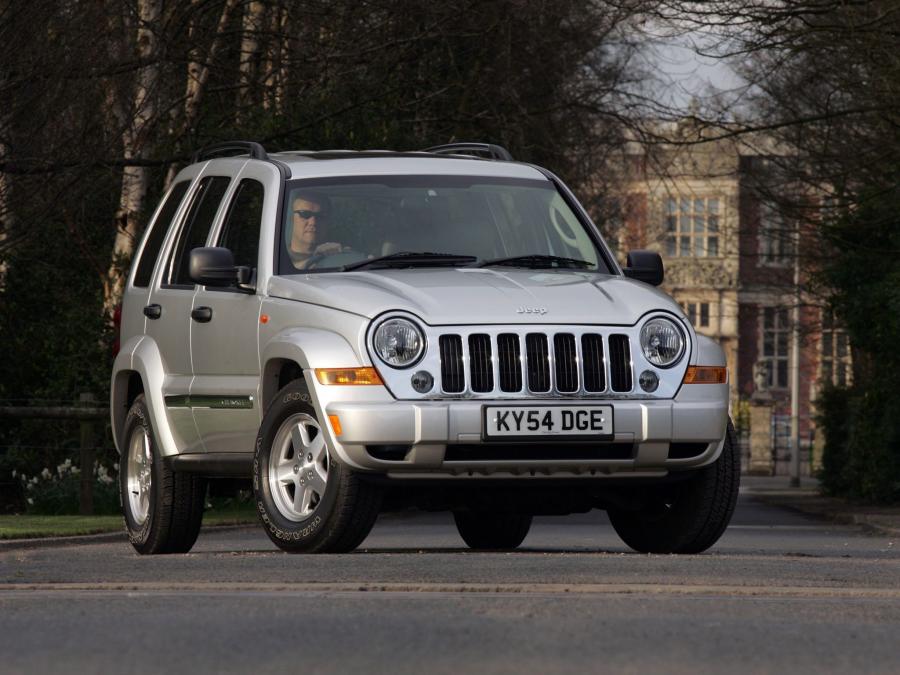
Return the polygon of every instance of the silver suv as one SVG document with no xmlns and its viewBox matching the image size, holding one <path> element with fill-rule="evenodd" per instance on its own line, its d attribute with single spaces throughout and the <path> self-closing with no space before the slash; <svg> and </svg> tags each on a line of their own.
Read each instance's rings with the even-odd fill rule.
<svg viewBox="0 0 900 675">
<path fill-rule="evenodd" d="M 120 454 L 122 505 L 130 541 L 141 554 L 189 551 L 200 529 L 208 477 L 250 477 L 260 520 L 272 541 L 288 552 L 351 551 L 365 539 L 381 510 L 414 507 L 452 510 L 460 535 L 471 548 L 509 549 L 523 542 L 534 515 L 606 510 L 621 539 L 637 551 L 694 553 L 714 545 L 730 521 L 738 492 L 739 458 L 728 414 L 728 388 L 723 351 L 712 340 L 696 334 L 676 302 L 653 287 L 663 281 L 663 264 L 655 252 L 633 251 L 622 270 L 576 198 L 555 175 L 539 167 L 513 161 L 505 149 L 489 144 L 452 144 L 420 152 L 344 151 L 266 153 L 257 143 L 235 142 L 208 148 L 178 175 L 157 209 L 137 253 L 122 302 L 121 349 L 114 363 L 111 395 L 112 427 Z"/>
</svg>

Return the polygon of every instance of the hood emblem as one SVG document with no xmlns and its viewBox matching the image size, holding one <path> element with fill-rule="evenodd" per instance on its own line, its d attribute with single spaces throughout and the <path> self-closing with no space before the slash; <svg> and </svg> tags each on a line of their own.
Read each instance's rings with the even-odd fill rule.
<svg viewBox="0 0 900 675">
<path fill-rule="evenodd" d="M 544 307 L 532 307 L 520 306 L 517 310 L 517 314 L 535 314 L 542 315 L 546 314 L 548 310 Z"/>
</svg>

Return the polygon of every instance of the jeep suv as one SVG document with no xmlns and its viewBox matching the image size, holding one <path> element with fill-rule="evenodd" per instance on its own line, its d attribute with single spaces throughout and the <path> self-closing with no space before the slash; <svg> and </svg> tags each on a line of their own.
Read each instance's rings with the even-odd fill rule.
<svg viewBox="0 0 900 675">
<path fill-rule="evenodd" d="M 663 280 L 662 262 L 655 252 L 633 251 L 622 270 L 576 198 L 555 175 L 537 166 L 514 162 L 505 148 L 487 144 L 452 144 L 420 152 L 340 151 L 268 153 L 257 143 L 235 142 L 207 148 L 179 173 L 149 223 L 127 283 L 121 317 L 121 347 L 112 372 L 111 415 L 120 464 L 122 504 L 129 540 L 140 553 L 188 552 L 199 533 L 209 477 L 233 476 L 251 480 L 260 521 L 274 544 L 289 552 L 349 552 L 365 539 L 381 510 L 413 507 L 451 510 L 463 541 L 475 549 L 513 549 L 524 540 L 534 515 L 606 510 L 617 533 L 636 551 L 696 553 L 713 545 L 728 525 L 738 493 L 739 458 L 728 414 L 728 386 L 723 352 L 715 342 L 696 333 L 675 301 L 653 287 Z"/>
</svg>

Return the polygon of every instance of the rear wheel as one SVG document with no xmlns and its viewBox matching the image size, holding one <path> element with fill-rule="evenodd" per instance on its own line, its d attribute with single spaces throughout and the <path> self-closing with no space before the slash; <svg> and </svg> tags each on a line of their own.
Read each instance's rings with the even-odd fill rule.
<svg viewBox="0 0 900 675">
<path fill-rule="evenodd" d="M 369 533 L 377 517 L 381 502 L 381 489 L 364 481 L 330 454 L 325 441 L 325 435 L 302 382 L 293 382 L 280 391 L 266 413 L 257 440 L 253 466 L 253 485 L 256 507 L 268 535 L 273 542 L 283 550 L 294 553 L 328 553 L 347 552 L 356 548 Z"/>
<path fill-rule="evenodd" d="M 125 451 L 120 463 L 120 496 L 127 534 L 134 548 L 142 554 L 185 553 L 191 549 L 197 538 L 201 526 L 207 480 L 193 475 L 177 473 L 164 463 L 156 442 L 148 409 L 143 395 L 138 395 L 129 411 L 124 426 Z"/>
<path fill-rule="evenodd" d="M 740 476 L 740 459 L 733 426 L 729 420 L 722 454 L 714 463 L 697 471 L 693 476 L 681 482 L 647 490 L 641 510 L 609 510 L 608 515 L 615 530 L 627 545 L 637 551 L 647 553 L 699 553 L 711 547 L 723 534 L 731 519 L 737 500 Z"/>
<path fill-rule="evenodd" d="M 532 515 L 492 513 L 473 511 L 456 511 L 454 517 L 459 534 L 470 548 L 479 550 L 494 549 L 515 549 L 523 542 L 529 531 L 532 521 Z"/>
</svg>

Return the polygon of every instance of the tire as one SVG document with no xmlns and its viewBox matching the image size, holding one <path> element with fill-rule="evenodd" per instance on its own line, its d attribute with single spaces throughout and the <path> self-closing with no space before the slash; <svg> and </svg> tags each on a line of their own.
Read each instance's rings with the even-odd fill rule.
<svg viewBox="0 0 900 675">
<path fill-rule="evenodd" d="M 695 475 L 679 483 L 652 489 L 646 496 L 643 507 L 640 511 L 609 510 L 608 514 L 615 531 L 630 548 L 643 553 L 664 553 L 695 554 L 705 551 L 718 541 L 730 522 L 737 500 L 740 476 L 740 458 L 733 426 L 729 420 L 724 446 L 720 456 L 714 463 L 697 471 Z"/>
<path fill-rule="evenodd" d="M 253 488 L 256 507 L 267 534 L 278 547 L 290 553 L 338 553 L 352 551 L 367 537 L 380 511 L 382 492 L 378 487 L 367 483 L 329 453 L 323 432 L 307 392 L 300 380 L 289 384 L 279 392 L 265 414 L 257 439 L 253 463 Z M 296 452 L 301 445 L 304 452 Z"/>
<path fill-rule="evenodd" d="M 460 535 L 469 547 L 476 550 L 499 549 L 515 549 L 523 542 L 529 531 L 532 521 L 531 515 L 458 511 L 453 514 Z"/>
<path fill-rule="evenodd" d="M 140 394 L 135 400 L 126 417 L 123 436 L 125 440 L 124 451 L 120 459 L 119 486 L 126 531 L 130 542 L 139 554 L 187 553 L 192 548 L 200 531 L 206 492 L 206 479 L 192 475 L 174 472 L 162 459 L 152 426 L 144 395 Z"/>
</svg>

